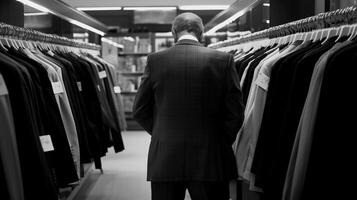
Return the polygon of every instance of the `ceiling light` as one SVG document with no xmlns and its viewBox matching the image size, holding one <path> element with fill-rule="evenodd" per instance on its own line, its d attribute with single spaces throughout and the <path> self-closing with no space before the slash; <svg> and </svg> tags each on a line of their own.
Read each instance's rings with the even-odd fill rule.
<svg viewBox="0 0 357 200">
<path fill-rule="evenodd" d="M 123 49 L 125 47 L 123 45 L 108 39 L 103 37 L 102 39 L 101 37 L 101 41 L 107 43 L 116 47 L 119 48 Z"/>
<path fill-rule="evenodd" d="M 158 10 L 166 10 L 164 11 L 171 10 L 175 10 L 178 8 L 174 7 L 125 7 L 122 9 L 127 10 L 143 11 Z"/>
<path fill-rule="evenodd" d="M 24 4 L 41 11 L 47 13 L 51 13 L 57 16 L 60 16 L 65 19 L 71 23 L 80 27 L 86 29 L 102 36 L 106 35 L 105 34 L 105 32 L 101 31 L 83 23 L 73 19 L 71 19 L 66 16 L 60 15 L 62 14 L 57 14 L 53 12 L 45 7 L 31 1 L 27 0 L 16 0 Z"/>
<path fill-rule="evenodd" d="M 88 30 L 100 35 L 102 36 L 106 35 L 104 34 L 106 33 L 99 30 L 85 24 L 76 20 L 70 19 L 69 18 L 69 22 L 73 24 Z"/>
<path fill-rule="evenodd" d="M 24 4 L 36 9 L 46 13 L 52 12 L 50 10 L 45 7 L 42 6 L 38 4 L 28 0 L 16 0 Z"/>
<path fill-rule="evenodd" d="M 154 34 L 156 35 L 154 36 L 159 37 L 172 37 L 172 35 L 173 37 L 172 32 L 159 32 Z"/>
<path fill-rule="evenodd" d="M 73 37 L 76 38 L 88 37 L 89 35 L 87 32 L 85 33 L 73 33 Z"/>
<path fill-rule="evenodd" d="M 77 10 L 86 11 L 105 11 L 116 10 L 120 10 L 123 8 L 121 7 L 80 7 L 78 8 L 77 9 Z"/>
<path fill-rule="evenodd" d="M 230 5 L 183 5 L 185 6 L 180 6 L 179 9 L 182 10 L 224 10 L 230 7 L 228 6 Z"/>
<path fill-rule="evenodd" d="M 24 16 L 35 16 L 48 15 L 48 13 L 46 12 L 37 12 L 35 13 L 24 13 Z"/>
<path fill-rule="evenodd" d="M 240 10 L 242 11 L 238 12 L 232 16 L 221 23 L 216 25 L 216 26 L 206 32 L 205 34 L 209 35 L 216 32 L 218 30 L 226 26 L 235 20 L 240 17 L 244 14 L 245 14 L 246 10 Z"/>
<path fill-rule="evenodd" d="M 263 3 L 263 6 L 268 7 L 270 7 L 270 3 Z"/>
</svg>

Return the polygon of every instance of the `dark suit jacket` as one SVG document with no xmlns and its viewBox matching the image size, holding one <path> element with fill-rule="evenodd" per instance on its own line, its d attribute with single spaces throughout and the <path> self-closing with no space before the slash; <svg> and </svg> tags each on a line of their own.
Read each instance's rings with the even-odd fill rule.
<svg viewBox="0 0 357 200">
<path fill-rule="evenodd" d="M 148 181 L 220 181 L 229 180 L 237 177 L 237 172 L 234 154 L 231 146 L 235 139 L 243 120 L 243 110 L 242 95 L 232 55 L 204 47 L 192 40 L 181 40 L 173 47 L 165 51 L 149 55 L 145 74 L 135 100 L 133 113 L 135 118 L 152 137 L 150 146 L 148 162 Z"/>
</svg>

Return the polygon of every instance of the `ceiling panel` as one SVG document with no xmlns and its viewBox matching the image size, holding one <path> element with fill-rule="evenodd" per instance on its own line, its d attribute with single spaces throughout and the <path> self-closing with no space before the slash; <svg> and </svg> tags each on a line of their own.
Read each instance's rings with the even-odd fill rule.
<svg viewBox="0 0 357 200">
<path fill-rule="evenodd" d="M 229 5 L 236 1 L 234 0 L 61 0 L 72 6 L 77 7 L 83 7 L 104 6 L 170 6 L 191 5 Z"/>
</svg>

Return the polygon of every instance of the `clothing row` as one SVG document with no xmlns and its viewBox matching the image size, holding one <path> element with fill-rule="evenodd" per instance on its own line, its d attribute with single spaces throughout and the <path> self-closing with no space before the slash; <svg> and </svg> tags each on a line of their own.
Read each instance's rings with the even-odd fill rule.
<svg viewBox="0 0 357 200">
<path fill-rule="evenodd" d="M 341 38 L 333 37 L 327 39 L 312 41 L 296 41 L 285 44 L 277 44 L 257 49 L 252 49 L 247 52 L 234 52 L 236 67 L 244 97 L 245 109 L 245 119 L 233 146 L 235 152 L 239 177 L 242 182 L 249 185 L 249 189 L 260 194 L 261 199 L 281 199 L 288 200 L 311 199 L 333 199 L 334 195 L 339 198 L 353 191 L 339 190 L 337 185 L 348 180 L 348 175 L 339 174 L 352 165 L 352 160 L 355 144 L 348 145 L 352 140 L 355 118 L 350 116 L 356 109 L 356 96 L 351 92 L 355 90 L 354 76 L 356 71 L 357 47 L 357 42 L 346 37 Z"/>
<path fill-rule="evenodd" d="M 74 52 L 68 48 L 64 50 L 45 49 L 40 46 L 35 49 L 18 48 L 0 45 L 0 159 L 0 196 L 5 199 L 16 200 L 58 200 L 59 188 L 67 187 L 77 183 L 84 174 L 80 164 L 94 162 L 97 169 L 101 169 L 101 159 L 106 153 L 108 148 L 113 146 L 116 153 L 125 149 L 120 131 L 126 128 L 122 101 L 114 67 L 99 57 L 91 54 Z"/>
</svg>

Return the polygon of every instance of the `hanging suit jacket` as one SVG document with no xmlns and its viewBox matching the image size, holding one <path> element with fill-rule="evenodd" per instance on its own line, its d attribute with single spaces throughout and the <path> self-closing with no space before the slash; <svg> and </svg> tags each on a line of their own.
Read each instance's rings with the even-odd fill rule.
<svg viewBox="0 0 357 200">
<path fill-rule="evenodd" d="M 24 200 L 24 196 L 22 178 L 20 166 L 20 162 L 18 154 L 18 150 L 16 138 L 15 127 L 14 125 L 10 99 L 8 93 L 7 87 L 5 82 L 1 73 L 0 74 L 0 136 L 0 164 L 3 169 L 4 175 L 4 182 L 6 182 L 4 188 L 9 195 L 8 199 L 17 200 Z M 0 195 L 3 195 L 4 192 L 0 192 Z M 4 199 L 6 196 L 2 196 Z"/>
<path fill-rule="evenodd" d="M 149 55 L 146 70 L 135 100 L 133 112 L 135 118 L 152 137 L 148 157 L 148 173 L 147 177 L 149 181 L 227 181 L 237 177 L 237 171 L 232 146 L 243 120 L 243 111 L 242 94 L 233 58 L 231 55 L 203 47 L 199 43 L 192 40 L 181 40 L 173 47 L 165 51 Z"/>
<path fill-rule="evenodd" d="M 33 84 L 31 83 L 29 74 L 23 66 L 6 56 L 0 53 L 0 72 L 3 76 L 8 88 L 10 100 L 12 103 L 11 107 L 13 114 L 18 151 L 21 164 L 21 169 L 24 192 L 25 199 L 53 200 L 57 200 L 58 198 L 54 183 L 51 179 L 49 168 L 46 162 L 45 155 L 41 146 L 39 138 L 39 133 L 41 129 L 39 122 L 38 115 L 35 114 L 39 112 L 36 107 L 38 106 L 34 104 L 35 100 Z M 34 180 L 36 180 L 36 184 L 34 184 Z M 6 199 L 6 194 L 4 198 Z"/>
<path fill-rule="evenodd" d="M 40 130 L 39 135 L 50 135 L 54 147 L 54 151 L 45 152 L 51 170 L 54 181 L 58 186 L 63 187 L 70 183 L 77 182 L 78 178 L 75 168 L 65 130 L 58 106 L 53 92 L 52 86 L 48 78 L 48 74 L 45 68 L 40 64 L 26 56 L 23 52 L 17 52 L 13 49 L 10 51 L 16 60 L 26 67 L 34 84 L 34 92 L 38 106 L 37 114 L 39 115 L 40 121 L 39 123 L 43 125 L 41 132 Z"/>
</svg>

